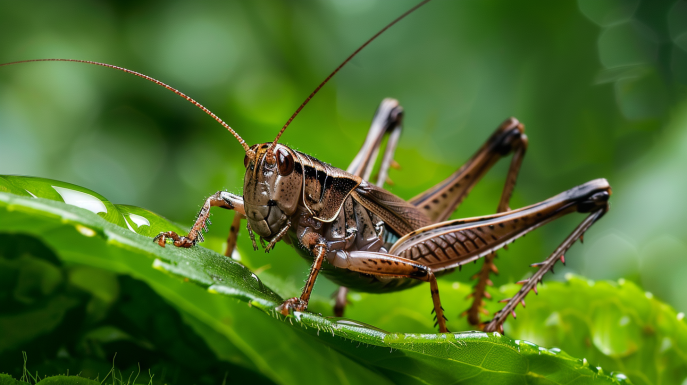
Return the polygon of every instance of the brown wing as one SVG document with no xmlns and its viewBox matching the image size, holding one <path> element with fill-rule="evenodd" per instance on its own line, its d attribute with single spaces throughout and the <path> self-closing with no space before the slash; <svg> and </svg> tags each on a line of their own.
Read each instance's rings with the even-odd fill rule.
<svg viewBox="0 0 687 385">
<path fill-rule="evenodd" d="M 381 188 L 366 182 L 363 180 L 351 195 L 366 208 L 378 216 L 399 235 L 403 236 L 413 231 L 429 225 L 433 223 L 428 217 L 417 208 L 404 200 Z"/>
<path fill-rule="evenodd" d="M 331 222 L 337 217 L 345 200 L 352 191 L 359 185 L 361 178 L 329 165 L 314 158 L 306 154 L 296 152 L 303 169 L 303 202 L 315 219 L 325 222 Z"/>
</svg>

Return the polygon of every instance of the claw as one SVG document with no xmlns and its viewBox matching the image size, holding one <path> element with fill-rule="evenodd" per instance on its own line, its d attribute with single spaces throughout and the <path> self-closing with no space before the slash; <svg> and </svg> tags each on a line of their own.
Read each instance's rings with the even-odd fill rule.
<svg viewBox="0 0 687 385">
<path fill-rule="evenodd" d="M 166 243 L 166 238 L 164 235 L 160 234 L 157 235 L 157 236 L 153 238 L 153 242 L 157 243 L 159 246 L 164 247 L 165 247 Z"/>
<path fill-rule="evenodd" d="M 285 301 L 275 309 L 283 315 L 287 316 L 293 311 L 303 311 L 307 309 L 307 302 L 304 301 L 297 297 L 293 297 Z"/>
</svg>

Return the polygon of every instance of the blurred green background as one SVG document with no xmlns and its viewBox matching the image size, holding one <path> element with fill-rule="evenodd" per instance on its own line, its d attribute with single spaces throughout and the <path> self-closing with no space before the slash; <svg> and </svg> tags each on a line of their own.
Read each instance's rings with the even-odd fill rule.
<svg viewBox="0 0 687 385">
<path fill-rule="evenodd" d="M 613 187 L 612 211 L 567 253 L 568 266 L 555 272 L 575 272 L 594 279 L 628 278 L 681 311 L 687 311 L 687 96 L 687 2 L 683 0 L 465 1 L 434 0 L 380 37 L 347 65 L 302 112 L 283 136 L 283 143 L 344 169 L 361 146 L 377 104 L 386 96 L 399 99 L 407 114 L 396 158 L 403 170 L 392 170 L 390 191 L 408 199 L 437 183 L 460 166 L 505 118 L 513 115 L 526 124 L 530 145 L 511 206 L 515 208 L 534 203 L 592 179 L 606 177 Z M 179 88 L 221 116 L 251 144 L 272 140 L 284 122 L 316 85 L 352 51 L 393 18 L 414 5 L 415 1 L 326 0 L 312 1 L 84 1 L 29 1 L 0 3 L 0 62 L 39 58 L 67 58 L 100 61 L 142 72 Z M 189 226 L 204 198 L 220 189 L 241 193 L 244 155 L 233 137 L 206 115 L 168 91 L 130 75 L 98 67 L 72 63 L 34 63 L 0 68 L 0 174 L 34 175 L 74 183 L 99 192 L 112 201 L 144 207 Z M 497 284 L 520 280 L 532 271 L 527 265 L 544 259 L 582 218 L 578 215 L 541 228 L 499 254 Z M 310 267 L 284 244 L 269 254 L 251 251 L 245 231 L 238 242 L 253 267 L 298 289 Z M 494 213 L 508 164 L 504 161 L 485 177 L 453 217 L 484 215 Z M 227 232 L 232 214 L 217 211 L 210 233 L 221 238 Z M 314 295 L 326 300 L 336 287 L 322 278 Z M 466 283 L 477 265 L 449 277 Z"/>
</svg>

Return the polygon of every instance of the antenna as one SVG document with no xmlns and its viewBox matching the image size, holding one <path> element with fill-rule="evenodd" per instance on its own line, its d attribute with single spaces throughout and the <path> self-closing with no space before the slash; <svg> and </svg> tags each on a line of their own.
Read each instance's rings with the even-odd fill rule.
<svg viewBox="0 0 687 385">
<path fill-rule="evenodd" d="M 253 152 L 237 132 L 232 129 L 229 125 L 207 108 L 192 98 L 178 90 L 158 80 L 144 74 L 121 67 L 104 63 L 83 60 L 69 59 L 34 59 L 28 60 L 18 61 L 0 64 L 0 67 L 16 64 L 34 62 L 72 62 L 89 64 L 101 66 L 118 70 L 137 76 L 150 81 L 171 91 L 198 107 L 218 122 L 229 131 L 238 141 L 248 156 L 251 157 Z"/>
<path fill-rule="evenodd" d="M 395 24 L 431 0 L 424 0 L 401 15 L 387 25 L 364 43 L 349 56 L 321 83 L 314 90 L 304 101 L 287 121 L 278 134 L 268 150 L 268 154 L 271 154 L 281 136 L 289 125 L 305 106 L 324 85 L 345 65 L 364 48 L 371 42 L 388 29 Z"/>
</svg>

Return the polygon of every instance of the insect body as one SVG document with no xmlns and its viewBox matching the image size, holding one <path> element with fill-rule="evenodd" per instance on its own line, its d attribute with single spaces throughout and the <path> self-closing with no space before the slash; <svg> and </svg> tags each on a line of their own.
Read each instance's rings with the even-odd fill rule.
<svg viewBox="0 0 687 385">
<path fill-rule="evenodd" d="M 507 119 L 465 165 L 436 186 L 407 202 L 382 188 L 389 168 L 394 166 L 393 156 L 402 130 L 403 110 L 396 100 L 386 98 L 378 108 L 365 142 L 347 170 L 338 169 L 310 156 L 278 143 L 281 134 L 317 91 L 346 63 L 379 34 L 427 1 L 424 1 L 388 25 L 354 52 L 311 94 L 286 123 L 274 141 L 250 146 L 229 126 L 196 101 L 166 84 L 136 72 L 102 63 L 85 62 L 117 69 L 145 78 L 173 91 L 205 111 L 230 131 L 238 140 L 245 152 L 244 164 L 246 169 L 242 196 L 220 191 L 207 198 L 193 226 L 186 236 L 170 232 L 161 233 L 153 240 L 163 247 L 169 239 L 177 247 L 192 247 L 203 238 L 212 206 L 237 211 L 228 241 L 227 255 L 231 255 L 235 244 L 240 221 L 246 219 L 248 232 L 257 251 L 256 238 L 267 252 L 279 241 L 290 244 L 300 255 L 313 263 L 301 296 L 287 300 L 277 309 L 284 314 L 306 310 L 315 281 L 320 272 L 341 286 L 335 311 L 341 315 L 347 288 L 371 292 L 385 292 L 404 289 L 425 282 L 429 283 L 438 327 L 441 332 L 447 332 L 446 321 L 440 299 L 436 277 L 481 258 L 487 260 L 477 288 L 487 282 L 495 251 L 536 228 L 569 213 L 578 212 L 589 214 L 545 261 L 536 265 L 540 268 L 531 278 L 522 282 L 523 288 L 484 326 L 484 330 L 501 330 L 506 318 L 531 290 L 535 290 L 542 277 L 559 260 L 564 261 L 564 252 L 597 220 L 607 212 L 610 187 L 604 179 L 595 180 L 569 190 L 537 204 L 511 211 L 508 205 L 527 146 L 523 125 L 514 118 Z M 477 182 L 499 159 L 512 153 L 512 161 L 496 214 L 460 220 L 447 220 Z M 389 138 L 381 160 L 378 176 L 374 182 L 370 178 L 385 135 Z M 468 314 L 473 324 L 479 321 L 473 310 L 481 306 L 484 289 L 475 291 L 475 302 Z M 43 60 L 78 61 L 61 59 Z"/>
<path fill-rule="evenodd" d="M 435 276 L 451 272 L 462 265 L 488 255 L 530 231 L 563 215 L 574 212 L 590 213 L 588 217 L 541 266 L 539 270 L 486 328 L 490 330 L 500 329 L 504 319 L 563 254 L 589 227 L 607 211 L 610 188 L 605 179 L 594 180 L 532 206 L 483 217 L 445 221 L 484 173 L 500 158 L 512 152 L 520 153 L 526 140 L 521 123 L 509 118 L 467 164 L 440 184 L 408 202 L 365 180 L 361 175 L 368 173 L 384 133 L 399 131 L 402 113 L 396 101 L 386 99 L 380 107 L 365 144 L 347 172 L 280 144 L 266 143 L 250 147 L 247 152 L 243 197 L 221 191 L 207 199 L 193 228 L 186 237 L 172 232 L 160 234 L 156 239 L 163 247 L 167 238 L 171 238 L 176 246 L 190 247 L 199 239 L 212 205 L 230 209 L 246 217 L 251 238 L 258 235 L 268 251 L 280 240 L 290 243 L 300 255 L 312 262 L 312 268 L 301 297 L 287 300 L 279 309 L 285 315 L 291 310 L 305 311 L 316 277 L 320 272 L 343 287 L 370 292 L 385 292 L 404 289 L 423 282 L 429 282 L 440 332 L 447 331 Z M 501 199 L 505 207 L 512 190 L 519 160 L 517 156 Z M 393 154 L 393 148 L 387 148 L 387 154 Z M 391 156 L 384 156 L 389 164 Z"/>
</svg>

